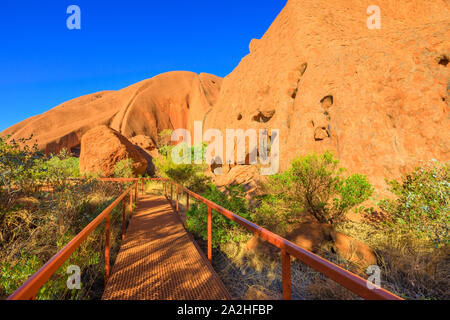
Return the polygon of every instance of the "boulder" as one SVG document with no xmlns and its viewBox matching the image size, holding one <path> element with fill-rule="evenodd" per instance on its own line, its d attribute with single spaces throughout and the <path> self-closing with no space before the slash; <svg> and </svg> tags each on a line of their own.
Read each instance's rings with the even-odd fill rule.
<svg viewBox="0 0 450 320">
<path fill-rule="evenodd" d="M 279 254 L 279 249 L 272 245 L 266 241 L 255 235 L 247 242 L 245 249 L 259 255 L 265 256 L 274 257 L 278 254 Z"/>
<path fill-rule="evenodd" d="M 331 225 L 327 224 L 322 224 L 314 222 L 306 222 L 300 224 L 287 234 L 286 238 L 292 242 L 305 249 L 312 252 L 317 252 L 331 241 L 331 233 L 333 229 Z"/>
<path fill-rule="evenodd" d="M 143 175 L 146 171 L 148 163 L 145 158 L 128 139 L 116 131 L 106 126 L 98 126 L 86 132 L 81 139 L 80 168 L 81 173 L 88 173 L 99 174 L 103 177 L 110 177 L 114 175 L 114 167 L 117 162 L 128 158 L 132 160 L 133 173 L 136 175 Z"/>
<path fill-rule="evenodd" d="M 346 235 L 339 232 L 331 232 L 331 237 L 334 243 L 333 247 L 336 253 L 342 258 L 352 263 L 362 271 L 366 270 L 367 267 L 371 265 L 377 265 L 377 259 L 374 252 L 369 246 L 358 240 Z"/>
<path fill-rule="evenodd" d="M 155 156 L 158 152 L 158 150 L 155 143 L 150 137 L 142 135 L 138 135 L 130 139 L 130 142 L 135 145 L 135 146 L 142 156 L 144 156 L 148 163 L 146 171 L 148 175 L 152 176 L 155 175 L 156 168 L 153 162 Z"/>
</svg>

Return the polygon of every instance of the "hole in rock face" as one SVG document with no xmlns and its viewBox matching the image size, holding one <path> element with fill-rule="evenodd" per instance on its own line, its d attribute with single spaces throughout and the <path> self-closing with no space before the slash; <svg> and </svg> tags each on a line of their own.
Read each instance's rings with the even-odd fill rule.
<svg viewBox="0 0 450 320">
<path fill-rule="evenodd" d="M 328 131 L 326 127 L 319 127 L 315 129 L 314 136 L 315 141 L 321 141 L 325 139 L 330 137 L 329 131 Z"/>
<path fill-rule="evenodd" d="M 242 120 L 243 116 L 242 118 L 242 114 L 240 114 L 237 116 L 237 120 Z"/>
<path fill-rule="evenodd" d="M 328 95 L 321 99 L 320 104 L 321 102 L 322 108 L 326 109 L 330 108 L 333 104 L 334 103 L 334 99 L 332 95 Z"/>
<path fill-rule="evenodd" d="M 292 99 L 295 99 L 297 95 L 298 89 L 297 87 L 293 92 L 291 96 Z"/>
<path fill-rule="evenodd" d="M 302 77 L 306 71 L 308 65 L 307 63 L 303 63 L 300 67 L 299 71 L 301 75 Z"/>
<path fill-rule="evenodd" d="M 270 121 L 275 113 L 275 110 L 272 110 L 268 111 L 260 111 L 254 116 L 253 116 L 252 120 L 257 122 L 264 123 Z"/>
<path fill-rule="evenodd" d="M 438 64 L 445 66 L 447 66 L 449 62 L 449 58 L 445 55 L 444 55 L 438 58 Z"/>
<path fill-rule="evenodd" d="M 79 144 L 75 146 L 70 149 L 70 153 L 75 157 L 79 158 L 80 157 L 81 149 L 81 145 Z"/>
</svg>

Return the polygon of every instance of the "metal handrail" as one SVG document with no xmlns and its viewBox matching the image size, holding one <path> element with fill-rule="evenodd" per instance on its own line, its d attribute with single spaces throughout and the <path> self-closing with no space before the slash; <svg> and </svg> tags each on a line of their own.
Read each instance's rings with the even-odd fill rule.
<svg viewBox="0 0 450 320">
<path fill-rule="evenodd" d="M 309 266 L 365 299 L 382 300 L 404 300 L 396 295 L 382 288 L 373 285 L 369 288 L 367 280 L 346 270 L 327 260 L 251 222 L 213 202 L 166 178 L 103 178 L 99 181 L 130 182 L 136 183 L 124 192 L 61 250 L 9 297 L 8 300 L 24 300 L 35 299 L 37 292 L 45 283 L 96 228 L 102 221 L 106 219 L 105 272 L 105 285 L 109 277 L 109 256 L 110 212 L 123 200 L 123 213 L 122 240 L 125 233 L 125 196 L 130 193 L 130 207 L 132 211 L 132 194 L 134 188 L 137 201 L 139 181 L 144 193 L 144 180 L 164 181 L 164 195 L 169 199 L 168 185 L 170 184 L 170 202 L 173 203 L 173 188 L 175 184 L 177 193 L 176 202 L 176 210 L 179 214 L 179 190 L 184 191 L 186 195 L 186 210 L 189 211 L 189 196 L 193 197 L 206 205 L 208 209 L 207 225 L 208 241 L 208 261 L 212 263 L 212 209 L 238 224 L 281 250 L 283 299 L 291 299 L 292 292 L 291 275 L 291 266 L 290 255 L 294 256 Z"/>
<path fill-rule="evenodd" d="M 125 208 L 125 198 L 129 193 L 130 197 L 130 209 L 132 212 L 133 200 L 133 189 L 135 189 L 135 199 L 137 201 L 138 179 L 122 179 L 98 179 L 104 181 L 127 182 L 135 182 L 135 184 L 125 191 L 111 204 L 104 210 L 79 233 L 46 263 L 34 274 L 18 289 L 7 299 L 10 300 L 32 300 L 36 299 L 36 294 L 39 290 L 71 255 L 104 220 L 106 221 L 105 236 L 105 286 L 109 278 L 110 270 L 110 214 L 118 205 L 122 200 L 122 239 L 124 238 L 126 221 Z"/>
<path fill-rule="evenodd" d="M 167 183 L 169 183 L 171 188 L 170 199 L 172 203 L 172 195 L 173 185 L 176 185 L 177 195 L 176 210 L 179 214 L 178 193 L 180 189 L 186 193 L 187 212 L 189 209 L 189 195 L 193 197 L 206 205 L 208 209 L 207 227 L 208 239 L 208 260 L 212 263 L 212 226 L 211 211 L 214 210 L 229 219 L 239 224 L 248 230 L 281 250 L 283 299 L 291 299 L 292 293 L 292 289 L 290 267 L 290 256 L 294 256 L 301 261 L 356 294 L 365 299 L 376 300 L 404 300 L 392 293 L 382 288 L 371 284 L 370 289 L 367 280 L 311 252 L 300 247 L 288 240 L 266 229 L 255 224 L 209 200 L 170 180 L 166 179 L 164 188 L 166 197 L 168 198 L 168 190 Z"/>
</svg>

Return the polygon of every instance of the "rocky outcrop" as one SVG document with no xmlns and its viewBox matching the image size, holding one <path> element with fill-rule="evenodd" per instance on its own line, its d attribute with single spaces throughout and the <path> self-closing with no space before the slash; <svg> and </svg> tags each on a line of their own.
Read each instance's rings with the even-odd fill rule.
<svg viewBox="0 0 450 320">
<path fill-rule="evenodd" d="M 306 222 L 299 225 L 286 236 L 286 238 L 301 247 L 309 251 L 314 252 L 318 252 L 326 246 L 330 242 L 331 238 L 332 226 L 327 224 L 322 224 L 314 222 Z"/>
<path fill-rule="evenodd" d="M 332 232 L 331 237 L 333 241 L 333 248 L 336 253 L 342 258 L 350 262 L 354 265 L 361 271 L 365 271 L 367 267 L 373 265 L 377 265 L 377 259 L 372 249 L 364 243 L 358 240 L 348 236 L 339 232 Z"/>
<path fill-rule="evenodd" d="M 154 141 L 150 137 L 142 135 L 138 135 L 130 139 L 130 141 L 147 161 L 148 165 L 146 171 L 151 177 L 155 174 L 156 170 L 155 166 L 152 160 L 159 155 L 159 152 Z"/>
<path fill-rule="evenodd" d="M 376 3 L 381 8 L 381 30 L 370 30 L 366 25 L 368 2 L 359 0 L 290 0 L 263 37 L 250 41 L 250 54 L 243 58 L 235 70 L 224 79 L 218 102 L 206 118 L 205 127 L 218 129 L 255 128 L 280 129 L 280 169 L 287 169 L 292 158 L 312 152 L 332 151 L 350 171 L 366 174 L 377 187 L 383 187 L 385 177 L 396 177 L 424 160 L 437 159 L 443 161 L 449 160 L 450 121 L 449 115 L 450 66 L 447 61 L 450 56 L 450 17 L 449 1 L 408 0 L 400 2 L 381 0 Z"/>
<path fill-rule="evenodd" d="M 86 173 L 99 174 L 103 177 L 110 177 L 114 175 L 114 167 L 116 163 L 127 158 L 132 160 L 132 167 L 134 175 L 142 175 L 146 172 L 148 164 L 145 158 L 128 139 L 116 131 L 106 126 L 99 126 L 90 130 L 84 134 L 81 140 L 81 151 L 79 164 L 81 173 Z"/>
<path fill-rule="evenodd" d="M 366 244 L 356 239 L 334 230 L 332 225 L 326 224 L 322 224 L 315 222 L 304 222 L 295 227 L 287 234 L 285 238 L 302 248 L 311 252 L 319 254 L 323 252 L 333 253 L 352 264 L 358 272 L 364 272 L 369 265 L 377 265 L 377 259 L 373 250 Z M 279 250 L 257 236 L 253 236 L 246 244 L 246 249 L 257 254 L 275 257 L 279 254 Z"/>
<path fill-rule="evenodd" d="M 165 73 L 138 83 L 118 91 L 105 91 L 81 97 L 64 103 L 42 114 L 23 121 L 3 131 L 1 136 L 12 135 L 11 139 L 23 137 L 28 139 L 33 133 L 33 139 L 30 144 L 37 143 L 40 148 L 47 152 L 59 152 L 62 148 L 75 149 L 79 147 L 82 135 L 90 129 L 100 125 L 106 125 L 129 138 L 141 135 L 149 137 L 153 142 L 158 143 L 158 132 L 167 129 L 185 128 L 192 130 L 194 120 L 202 121 L 205 115 L 216 101 L 220 88 L 222 79 L 210 74 L 198 74 L 182 71 Z"/>
<path fill-rule="evenodd" d="M 280 130 L 280 170 L 287 169 L 293 158 L 312 152 L 332 151 L 350 171 L 366 174 L 379 191 L 385 186 L 385 178 L 396 178 L 424 160 L 436 159 L 442 161 L 449 161 L 450 120 L 449 116 L 450 72 L 449 60 L 450 54 L 450 5 L 448 0 L 409 0 L 400 2 L 380 0 L 376 3 L 381 8 L 381 30 L 370 30 L 366 24 L 369 2 L 360 0 L 290 0 L 263 37 L 250 42 L 250 54 L 243 58 L 235 70 L 223 80 L 213 75 L 187 72 L 170 72 L 138 83 L 119 91 L 104 91 L 69 101 L 45 113 L 26 120 L 4 131 L 2 135 L 12 134 L 12 138 L 28 137 L 32 134 L 40 147 L 48 152 L 56 152 L 62 148 L 77 149 L 83 134 L 90 129 L 101 124 L 109 126 L 129 138 L 143 135 L 158 143 L 158 132 L 167 129 L 185 128 L 192 131 L 194 120 L 204 121 L 204 129 L 220 129 L 224 135 L 227 128 Z M 222 171 L 235 176 L 222 179 L 224 183 L 240 180 L 253 180 L 251 169 L 233 169 L 229 167 Z"/>
</svg>

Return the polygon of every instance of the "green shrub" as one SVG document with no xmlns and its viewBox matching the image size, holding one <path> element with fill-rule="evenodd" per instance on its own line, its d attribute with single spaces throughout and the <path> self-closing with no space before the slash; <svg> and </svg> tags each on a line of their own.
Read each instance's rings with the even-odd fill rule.
<svg viewBox="0 0 450 320">
<path fill-rule="evenodd" d="M 161 177 L 168 178 L 180 184 L 197 193 L 205 192 L 210 181 L 210 179 L 204 173 L 207 168 L 206 164 L 175 163 L 172 158 L 172 151 L 176 146 L 166 146 L 161 154 L 163 156 L 155 159 L 156 174 Z M 190 154 L 183 155 L 187 157 L 190 156 L 193 160 L 196 147 L 194 146 L 189 148 Z M 206 151 L 206 146 L 203 144 L 204 152 Z M 180 158 L 182 155 L 180 149 Z"/>
<path fill-rule="evenodd" d="M 247 219 L 251 218 L 248 208 L 248 202 L 245 198 L 245 192 L 243 187 L 239 186 L 231 186 L 226 188 L 226 192 L 219 191 L 214 185 L 210 185 L 202 195 L 202 196 L 235 213 Z M 234 222 L 213 210 L 212 213 L 212 245 L 216 248 L 219 244 L 231 241 L 239 241 L 242 231 L 238 229 L 238 225 Z M 207 206 L 201 203 L 202 204 L 193 204 L 188 212 L 186 225 L 188 230 L 189 231 L 206 240 L 207 240 L 207 217 L 208 211 Z"/>
<path fill-rule="evenodd" d="M 39 179 L 43 180 L 47 180 L 53 178 L 62 178 L 60 177 L 71 178 L 80 177 L 79 164 L 79 159 L 68 155 L 64 149 L 59 154 L 53 155 L 47 160 L 43 159 L 36 161 L 36 165 L 37 171 L 36 175 Z"/>
<path fill-rule="evenodd" d="M 27 147 L 28 139 L 12 141 L 0 137 L 0 299 L 5 298 L 15 290 L 90 222 L 119 194 L 118 185 L 113 183 L 103 183 L 90 179 L 67 179 L 79 176 L 78 159 L 72 157 L 65 149 L 55 155 L 46 156 L 35 147 Z M 103 284 L 103 261 L 101 255 L 104 238 L 104 226 L 99 226 L 82 245 L 37 293 L 37 299 L 86 299 L 92 297 L 100 297 Z M 66 269 L 71 263 L 80 266 L 83 278 L 81 290 L 68 290 L 66 284 L 67 276 Z M 118 247 L 117 242 L 120 241 L 121 219 L 121 210 L 118 208 L 112 212 L 111 226 L 112 262 Z"/>
<path fill-rule="evenodd" d="M 282 227 L 283 222 L 295 217 L 305 210 L 311 214 L 318 222 L 332 224 L 342 220 L 348 211 L 357 207 L 370 197 L 374 190 L 364 175 L 354 174 L 347 177 L 341 176 L 346 170 L 339 167 L 339 160 L 334 159 L 330 152 L 326 152 L 320 155 L 313 154 L 293 159 L 290 169 L 280 174 L 272 176 L 266 184 L 267 195 L 262 198 L 262 204 L 255 218 L 270 224 L 271 215 L 273 219 L 272 224 Z M 280 208 L 278 213 L 274 214 L 273 206 Z"/>
<path fill-rule="evenodd" d="M 114 176 L 118 178 L 133 178 L 134 176 L 133 169 L 132 167 L 133 163 L 131 159 L 127 158 L 117 162 L 114 166 Z"/>
<path fill-rule="evenodd" d="M 380 207 L 385 211 L 391 214 L 396 225 L 403 226 L 420 238 L 427 238 L 432 241 L 438 246 L 444 244 L 449 245 L 449 227 L 450 223 L 449 216 L 450 210 L 449 206 L 450 198 L 450 167 L 449 163 L 445 164 L 436 162 L 429 163 L 417 168 L 411 173 L 404 176 L 400 181 L 394 180 L 389 182 L 391 192 L 397 197 L 394 199 L 385 199 L 380 202 Z"/>
<path fill-rule="evenodd" d="M 31 138 L 8 141 L 9 137 L 0 137 L 0 190 L 3 196 L 9 197 L 19 189 L 29 193 L 34 191 L 36 187 L 36 174 L 39 173 L 35 163 L 44 157 L 42 152 L 38 150 L 37 145 L 30 147 L 27 143 L 32 139 L 32 135 Z"/>
<path fill-rule="evenodd" d="M 9 263 L 1 263 L 0 283 L 0 287 L 2 287 L 7 295 L 10 295 L 28 279 L 32 275 L 39 269 L 42 265 L 37 256 L 28 256 L 21 252 L 20 256 L 17 260 L 16 264 L 12 265 Z"/>
</svg>

